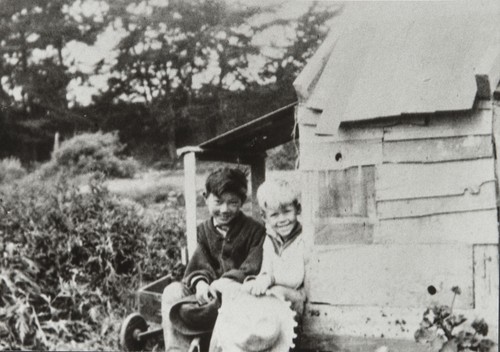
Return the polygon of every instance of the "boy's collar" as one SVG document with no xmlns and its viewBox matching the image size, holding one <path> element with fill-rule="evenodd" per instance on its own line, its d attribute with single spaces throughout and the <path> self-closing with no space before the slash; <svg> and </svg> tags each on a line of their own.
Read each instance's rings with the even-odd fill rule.
<svg viewBox="0 0 500 352">
<path fill-rule="evenodd" d="M 272 241 L 276 251 L 279 255 L 280 252 L 277 247 L 281 247 L 283 249 L 287 247 L 291 243 L 301 234 L 302 228 L 301 224 L 297 220 L 297 222 L 289 235 L 284 238 L 275 231 L 266 223 L 266 231 Z"/>
<path fill-rule="evenodd" d="M 219 230 L 226 233 L 231 229 L 236 222 L 241 216 L 242 212 L 240 210 L 237 215 L 227 224 L 218 224 L 215 218 L 213 217 L 211 217 L 211 222 L 213 226 L 214 226 L 216 230 Z"/>
</svg>

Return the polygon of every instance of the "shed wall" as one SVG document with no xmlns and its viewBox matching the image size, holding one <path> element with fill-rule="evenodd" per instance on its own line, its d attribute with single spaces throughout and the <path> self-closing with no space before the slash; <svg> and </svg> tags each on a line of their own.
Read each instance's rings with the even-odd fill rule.
<svg viewBox="0 0 500 352">
<path fill-rule="evenodd" d="M 408 117 L 341 127 L 336 136 L 321 136 L 314 133 L 321 111 L 299 106 L 297 111 L 301 146 L 300 163 L 303 179 L 303 226 L 309 233 L 313 249 L 308 267 L 307 286 L 309 301 L 305 326 L 308 332 L 377 339 L 383 338 L 412 340 L 426 306 L 436 302 L 450 305 L 453 295 L 450 288 L 458 285 L 463 293 L 456 298 L 454 307 L 472 319 L 477 316 L 484 317 L 490 325 L 492 337 L 498 341 L 498 226 L 497 221 L 498 164 L 495 137 L 500 135 L 500 104 L 480 100 L 472 111 Z"/>
</svg>

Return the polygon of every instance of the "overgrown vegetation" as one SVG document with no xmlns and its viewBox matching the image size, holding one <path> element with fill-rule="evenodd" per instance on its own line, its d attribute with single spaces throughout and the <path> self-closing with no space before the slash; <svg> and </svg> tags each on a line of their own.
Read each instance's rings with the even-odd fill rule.
<svg viewBox="0 0 500 352">
<path fill-rule="evenodd" d="M 120 156 L 125 146 L 120 143 L 117 133 L 106 133 L 99 132 L 95 133 L 84 133 L 76 136 L 63 142 L 60 148 L 53 153 L 52 160 L 45 165 L 42 170 L 43 176 L 51 176 L 63 170 L 74 175 L 96 172 L 101 172 L 110 177 L 116 177 L 120 178 L 133 177 L 139 168 L 139 164 L 132 158 L 125 158 Z"/>
<path fill-rule="evenodd" d="M 170 208 L 160 212 L 146 215 L 143 208 L 136 203 L 113 196 L 103 185 L 103 173 L 98 173 L 90 180 L 90 192 L 81 193 L 66 175 L 60 175 L 42 182 L 30 175 L 20 182 L 0 187 L 0 349 L 83 350 L 118 349 L 116 338 L 119 325 L 125 314 L 131 311 L 134 305 L 133 294 L 146 281 L 151 281 L 170 273 L 177 277 L 182 274 L 179 249 L 184 245 L 184 222 L 178 210 Z"/>
</svg>

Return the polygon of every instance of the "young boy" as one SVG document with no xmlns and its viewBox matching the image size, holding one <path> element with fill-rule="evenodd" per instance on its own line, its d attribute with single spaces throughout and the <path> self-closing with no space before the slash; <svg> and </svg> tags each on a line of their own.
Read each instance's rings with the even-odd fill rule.
<svg viewBox="0 0 500 352">
<path fill-rule="evenodd" d="M 226 281 L 242 283 L 247 276 L 258 274 L 262 260 L 262 246 L 265 236 L 265 228 L 259 223 L 241 212 L 242 205 L 246 199 L 247 189 L 247 179 L 243 172 L 237 169 L 222 168 L 211 173 L 206 180 L 204 195 L 210 218 L 197 227 L 197 248 L 190 259 L 183 278 L 182 283 L 175 282 L 166 287 L 162 296 L 162 311 L 165 346 L 165 351 L 188 351 L 191 339 L 175 330 L 169 318 L 169 313 L 172 305 L 187 296 L 194 294 L 199 304 L 204 305 L 215 299 L 217 293 Z"/>
<path fill-rule="evenodd" d="M 302 227 L 298 219 L 301 209 L 297 194 L 293 190 L 291 186 L 284 180 L 265 181 L 259 188 L 257 194 L 258 201 L 262 211 L 262 215 L 265 221 L 267 234 L 263 247 L 263 260 L 260 272 L 254 279 L 248 278 L 242 287 L 250 293 L 257 296 L 269 293 L 274 294 L 292 302 L 292 309 L 297 313 L 299 321 L 303 311 L 306 297 L 304 291 L 305 261 L 305 244 L 302 235 Z"/>
</svg>

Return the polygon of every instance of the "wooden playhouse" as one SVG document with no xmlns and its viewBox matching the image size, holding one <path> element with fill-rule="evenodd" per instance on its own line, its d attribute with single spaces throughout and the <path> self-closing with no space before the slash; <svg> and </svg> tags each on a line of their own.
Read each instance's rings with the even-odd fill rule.
<svg viewBox="0 0 500 352">
<path fill-rule="evenodd" d="M 453 286 L 459 286 L 463 293 L 455 299 L 454 308 L 469 318 L 482 317 L 490 324 L 490 339 L 498 340 L 499 261 L 498 252 L 499 156 L 500 120 L 500 15 L 497 4 L 478 2 L 472 9 L 459 2 L 371 3 L 350 4 L 333 23 L 332 32 L 294 83 L 300 101 L 196 146 L 178 150 L 185 160 L 188 253 L 196 246 L 196 198 L 194 185 L 196 160 L 225 160 L 250 165 L 253 193 L 265 177 L 265 151 L 298 136 L 300 143 L 300 173 L 305 234 L 312 245 L 306 284 L 308 296 L 302 348 L 327 351 L 426 351 L 425 347 L 415 344 L 413 337 L 426 307 L 432 303 L 451 304 Z"/>
</svg>

